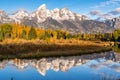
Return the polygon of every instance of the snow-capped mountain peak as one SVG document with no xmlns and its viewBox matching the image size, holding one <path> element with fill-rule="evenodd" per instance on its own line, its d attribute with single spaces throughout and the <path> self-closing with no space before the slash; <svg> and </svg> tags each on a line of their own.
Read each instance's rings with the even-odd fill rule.
<svg viewBox="0 0 120 80">
<path fill-rule="evenodd" d="M 7 23 L 11 22 L 11 20 L 8 15 L 4 10 L 1 10 L 0 13 L 0 23 Z"/>
<path fill-rule="evenodd" d="M 6 12 L 4 10 L 0 10 L 0 16 L 5 15 L 6 15 Z"/>
<path fill-rule="evenodd" d="M 9 16 L 11 19 L 18 23 L 21 23 L 21 19 L 22 20 L 25 18 L 32 20 L 32 19 L 37 21 L 37 23 L 42 23 L 43 22 L 48 18 L 54 19 L 55 20 L 59 21 L 63 20 L 61 21 L 66 20 L 76 20 L 77 17 L 78 20 L 82 20 L 83 16 L 82 18 L 82 15 L 77 14 L 77 15 L 71 11 L 69 9 L 65 8 L 60 9 L 56 8 L 52 10 L 48 10 L 46 6 L 46 4 L 44 4 L 40 6 L 37 10 L 30 14 L 26 13 L 28 12 L 23 9 L 18 10 L 17 12 Z"/>
<path fill-rule="evenodd" d="M 37 10 L 37 11 L 46 9 L 46 4 L 42 4 Z"/>
<path fill-rule="evenodd" d="M 93 31 L 94 32 L 106 32 L 106 29 L 109 33 L 110 32 L 112 28 L 109 29 L 107 25 L 105 25 L 107 24 L 102 22 L 91 20 L 87 17 L 87 16 L 75 13 L 66 8 L 64 8 L 60 9 L 56 8 L 52 10 L 48 10 L 45 4 L 42 5 L 32 13 L 29 14 L 28 12 L 22 9 L 18 10 L 16 13 L 9 15 L 5 13 L 7 12 L 3 11 L 0 11 L 0 23 L 12 23 L 10 22 L 17 23 L 21 23 L 27 26 L 32 26 L 39 27 L 47 29 L 60 29 L 67 30 L 71 32 L 79 32 L 83 33 L 86 32 L 88 33 Z M 103 29 L 102 25 L 106 27 Z"/>
<path fill-rule="evenodd" d="M 42 5 L 33 13 L 31 15 L 32 18 L 37 19 L 37 22 L 40 23 L 46 20 L 46 18 L 51 16 L 50 13 L 51 12 L 47 9 L 45 4 Z"/>
<path fill-rule="evenodd" d="M 11 15 L 10 14 L 10 18 L 14 20 L 15 22 L 20 23 L 21 23 L 21 21 L 24 17 L 28 17 L 30 15 L 27 13 L 28 12 L 23 9 L 18 10 L 16 13 L 15 13 Z"/>
</svg>

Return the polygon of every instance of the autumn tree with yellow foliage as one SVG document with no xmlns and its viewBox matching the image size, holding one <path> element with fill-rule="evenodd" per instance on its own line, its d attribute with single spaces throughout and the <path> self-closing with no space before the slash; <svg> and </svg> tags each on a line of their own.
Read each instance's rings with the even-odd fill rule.
<svg viewBox="0 0 120 80">
<path fill-rule="evenodd" d="M 31 27 L 29 26 L 25 26 L 22 24 L 1 24 L 0 27 L 0 41 L 2 41 L 6 39 L 24 39 L 28 40 L 37 39 L 43 40 L 54 39 L 66 39 L 67 35 L 69 35 L 69 33 L 67 30 L 66 32 L 62 30 L 49 30 L 51 29 L 47 30 L 38 28 Z"/>
</svg>

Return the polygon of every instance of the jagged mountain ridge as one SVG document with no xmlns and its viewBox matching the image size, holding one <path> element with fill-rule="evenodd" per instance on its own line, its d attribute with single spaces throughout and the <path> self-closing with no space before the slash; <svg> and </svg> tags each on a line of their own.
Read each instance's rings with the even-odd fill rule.
<svg viewBox="0 0 120 80">
<path fill-rule="evenodd" d="M 114 27 L 109 25 L 105 22 L 101 22 L 89 19 L 87 16 L 75 13 L 74 13 L 66 8 L 58 9 L 58 8 L 51 10 L 49 10 L 47 9 L 45 4 L 42 5 L 35 11 L 34 12 L 29 14 L 28 12 L 24 10 L 20 10 L 15 13 L 11 15 L 6 15 L 8 14 L 4 11 L 0 11 L 0 23 L 21 23 L 28 26 L 33 26 L 46 29 L 61 29 L 70 31 L 72 33 L 78 32 L 85 33 L 91 33 L 95 32 L 93 33 L 100 32 L 112 32 L 114 29 Z"/>
<path fill-rule="evenodd" d="M 111 26 L 115 29 L 119 29 L 120 27 L 120 17 L 115 17 L 117 18 L 110 19 L 105 21 L 105 23 L 109 26 Z"/>
</svg>

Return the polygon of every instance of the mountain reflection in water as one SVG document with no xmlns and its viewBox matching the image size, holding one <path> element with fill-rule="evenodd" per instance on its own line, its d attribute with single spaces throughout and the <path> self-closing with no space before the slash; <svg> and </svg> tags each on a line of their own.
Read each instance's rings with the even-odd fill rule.
<svg viewBox="0 0 120 80">
<path fill-rule="evenodd" d="M 63 79 L 66 80 L 66 79 L 73 80 L 73 79 L 80 80 L 80 79 L 85 80 L 120 80 L 120 54 L 114 53 L 114 51 L 110 51 L 112 52 L 107 52 L 99 54 L 94 54 L 78 56 L 67 57 L 53 58 L 43 58 L 39 60 L 22 60 L 18 59 L 10 60 L 5 60 L 0 62 L 0 75 L 4 72 L 6 71 L 6 74 L 5 74 L 7 77 L 7 69 L 11 69 L 12 68 L 14 73 L 14 69 L 18 70 L 17 71 L 17 73 L 16 73 L 9 77 L 14 77 L 12 78 L 14 79 L 15 75 L 15 74 L 19 74 L 18 72 L 23 71 L 29 71 L 30 74 L 30 71 L 28 70 L 37 70 L 38 73 L 39 71 L 39 75 L 37 74 L 38 77 L 40 75 L 47 78 L 47 79 L 40 79 L 42 80 L 52 80 L 46 76 L 48 71 L 49 75 L 55 75 L 56 72 L 57 78 L 57 79 L 52 78 L 52 79 L 57 80 Z M 25 74 L 25 76 L 29 76 L 25 79 L 33 80 L 32 77 L 32 76 L 36 77 L 33 72 L 33 76 L 31 73 L 31 75 Z M 65 73 L 71 76 L 64 78 Z M 34 80 L 40 80 L 39 78 L 42 78 L 40 77 L 36 79 Z M 57 75 L 57 72 L 61 74 L 59 75 Z M 25 80 L 24 77 L 21 79 Z M 73 77 L 75 75 L 78 77 Z M 84 75 L 82 74 L 86 74 L 86 76 Z M 63 77 L 63 78 L 59 78 L 59 77 Z M 79 75 L 79 76 L 76 75 L 80 74 Z M 6 80 L 10 80 L 10 78 L 9 79 Z M 15 80 L 19 80 L 17 79 L 15 79 Z M 27 78 L 30 77 L 32 78 Z M 20 75 L 16 75 L 18 76 Z M 87 77 L 88 75 L 88 79 Z M 1 76 L 0 79 L 1 80 Z M 2 79 L 4 79 L 3 77 Z M 70 78 L 71 77 L 73 78 Z"/>
</svg>

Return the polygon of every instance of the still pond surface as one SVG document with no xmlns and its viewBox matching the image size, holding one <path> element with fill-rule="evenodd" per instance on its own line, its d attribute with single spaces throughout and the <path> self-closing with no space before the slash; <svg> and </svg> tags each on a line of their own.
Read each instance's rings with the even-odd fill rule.
<svg viewBox="0 0 120 80">
<path fill-rule="evenodd" d="M 107 52 L 99 54 L 86 55 L 78 56 L 69 57 L 51 58 L 43 58 L 39 60 L 22 60 L 18 59 L 10 60 L 5 60 L 0 62 L 0 80 L 120 80 L 120 54 L 117 53 L 113 51 L 109 52 Z"/>
</svg>

